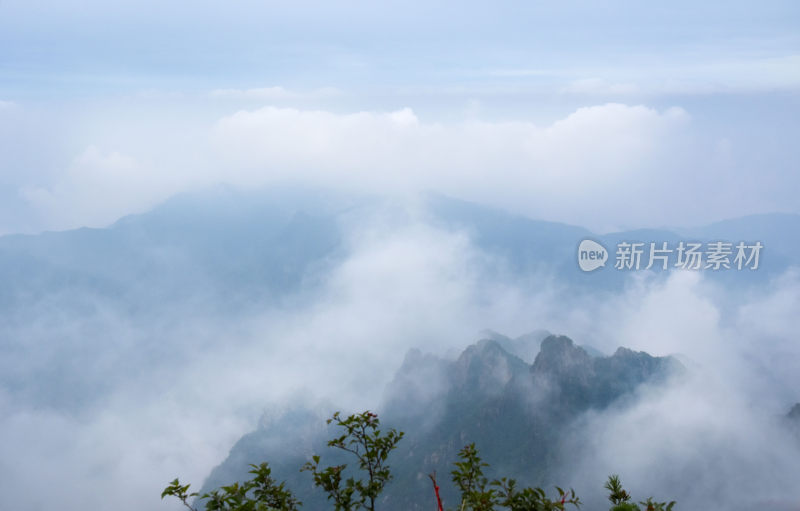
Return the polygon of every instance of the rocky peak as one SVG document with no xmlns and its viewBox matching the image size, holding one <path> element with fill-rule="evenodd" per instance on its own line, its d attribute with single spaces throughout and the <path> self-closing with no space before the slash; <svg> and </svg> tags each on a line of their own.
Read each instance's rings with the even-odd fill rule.
<svg viewBox="0 0 800 511">
<path fill-rule="evenodd" d="M 468 388 L 483 393 L 499 393 L 515 375 L 523 373 L 527 370 L 527 366 L 522 360 L 506 351 L 497 341 L 490 339 L 484 339 L 470 346 L 464 351 L 454 363 L 453 372 L 453 382 L 456 386 Z"/>
<path fill-rule="evenodd" d="M 583 348 L 576 346 L 569 337 L 558 335 L 550 335 L 542 341 L 539 354 L 537 355 L 532 367 L 532 372 L 536 374 L 561 374 L 566 372 L 583 371 L 591 371 L 592 367 L 592 358 Z"/>
<path fill-rule="evenodd" d="M 407 352 L 403 362 L 393 378 L 386 388 L 385 397 L 389 402 L 403 403 L 411 409 L 424 410 L 424 405 L 442 395 L 446 390 L 448 385 L 449 363 L 433 354 L 423 353 L 418 349 L 412 349 Z"/>
</svg>

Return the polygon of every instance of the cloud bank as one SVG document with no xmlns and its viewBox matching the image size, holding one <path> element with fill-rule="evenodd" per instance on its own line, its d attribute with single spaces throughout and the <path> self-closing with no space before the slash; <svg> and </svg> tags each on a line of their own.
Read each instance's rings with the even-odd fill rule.
<svg viewBox="0 0 800 511">
<path fill-rule="evenodd" d="M 356 190 L 399 195 L 430 189 L 463 198 L 494 204 L 535 217 L 578 223 L 590 217 L 596 229 L 609 229 L 629 223 L 662 222 L 671 217 L 676 222 L 686 222 L 696 213 L 708 208 L 714 197 L 680 199 L 680 206 L 664 211 L 676 198 L 656 191 L 685 189 L 681 179 L 699 179 L 682 161 L 699 152 L 685 132 L 691 125 L 691 117 L 684 109 L 608 104 L 582 108 L 546 126 L 522 121 L 488 121 L 424 122 L 409 108 L 388 112 L 341 113 L 270 106 L 254 110 L 244 110 L 188 128 L 180 121 L 160 127 L 145 119 L 141 128 L 126 128 L 117 137 L 88 129 L 99 142 L 84 147 L 64 169 L 28 177 L 15 174 L 19 199 L 50 229 L 106 225 L 123 215 L 144 210 L 176 193 L 222 182 L 248 189 L 277 182 L 296 181 Z M 699 149 L 710 153 L 699 158 L 714 158 L 717 147 Z"/>
</svg>

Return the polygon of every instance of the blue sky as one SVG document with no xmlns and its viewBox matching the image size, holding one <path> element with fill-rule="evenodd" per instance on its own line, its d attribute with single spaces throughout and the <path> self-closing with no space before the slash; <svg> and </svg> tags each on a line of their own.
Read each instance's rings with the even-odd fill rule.
<svg viewBox="0 0 800 511">
<path fill-rule="evenodd" d="M 275 84 L 300 88 L 332 86 L 381 94 L 459 90 L 551 90 L 579 80 L 598 79 L 655 92 L 670 90 L 693 92 L 707 90 L 777 88 L 798 85 L 797 61 L 779 61 L 797 55 L 800 9 L 795 2 L 674 2 L 660 6 L 641 2 L 501 2 L 418 3 L 408 2 L 190 2 L 34 2 L 4 1 L 0 6 L 0 30 L 3 94 L 26 97 L 109 94 L 155 88 L 188 91 L 223 87 L 248 88 Z M 751 70 L 760 69 L 771 76 L 747 76 Z M 655 82 L 670 78 L 673 84 Z"/>
<path fill-rule="evenodd" d="M 298 154 L 275 154 L 236 163 L 240 168 L 261 166 L 230 173 L 203 168 L 201 180 L 188 168 L 199 163 L 191 148 L 212 145 L 221 122 L 239 112 L 261 111 L 259 126 L 281 112 L 261 110 L 266 107 L 334 115 L 347 124 L 347 116 L 362 112 L 377 118 L 410 108 L 421 133 L 440 128 L 451 133 L 422 139 L 474 147 L 463 127 L 470 123 L 490 123 L 498 137 L 508 137 L 503 123 L 529 123 L 532 130 L 560 127 L 581 109 L 623 104 L 632 124 L 614 132 L 618 117 L 605 117 L 590 128 L 606 132 L 626 150 L 646 152 L 613 164 L 632 167 L 626 175 L 608 174 L 614 188 L 597 194 L 611 202 L 608 215 L 589 215 L 605 202 L 596 200 L 575 213 L 531 207 L 538 189 L 570 199 L 569 179 L 529 178 L 539 172 L 564 175 L 562 159 L 593 136 L 578 129 L 579 140 L 564 140 L 561 155 L 522 150 L 527 134 L 513 147 L 533 156 L 512 172 L 493 178 L 492 169 L 510 164 L 489 156 L 505 151 L 491 146 L 471 159 L 484 162 L 460 177 L 474 186 L 451 186 L 453 181 L 415 177 L 397 182 L 401 168 L 384 168 L 376 155 L 372 170 L 387 177 L 368 186 L 379 191 L 428 187 L 536 216 L 587 224 L 599 230 L 636 225 L 617 204 L 627 198 L 657 192 L 663 207 L 676 200 L 689 209 L 702 200 L 705 188 L 722 180 L 715 204 L 684 214 L 638 215 L 649 224 L 701 223 L 742 213 L 797 210 L 787 190 L 798 187 L 796 138 L 800 84 L 800 5 L 795 2 L 676 2 L 662 5 L 639 2 L 424 2 L 97 2 L 28 2 L 0 1 L 0 157 L 0 233 L 106 224 L 119 215 L 148 208 L 171 193 L 217 181 L 252 187 L 295 176 L 326 183 L 333 173 L 363 185 L 365 179 L 342 164 L 328 168 L 313 158 L 307 163 L 320 173 L 279 170 L 265 161 L 298 162 Z M 108 193 L 124 194 L 125 207 L 89 206 L 87 190 L 98 187 Z M 460 163 L 458 159 L 414 160 L 428 177 Z M 646 126 L 637 124 L 636 107 L 648 108 L 662 119 Z M 413 151 L 404 135 L 386 133 L 399 154 Z M 607 171 L 589 158 L 581 164 L 589 178 Z M 233 162 L 217 153 L 202 157 L 229 168 Z M 348 161 L 351 156 L 329 151 L 321 161 Z M 632 140 L 633 133 L 649 133 L 650 140 Z M 530 192 L 508 199 L 506 189 Z M 666 192 L 662 181 L 672 172 L 675 176 Z M 115 174 L 128 183 L 114 191 Z M 680 127 L 669 109 L 682 110 Z M 674 159 L 659 165 L 664 152 Z M 342 131 L 335 121 L 329 129 Z"/>
</svg>

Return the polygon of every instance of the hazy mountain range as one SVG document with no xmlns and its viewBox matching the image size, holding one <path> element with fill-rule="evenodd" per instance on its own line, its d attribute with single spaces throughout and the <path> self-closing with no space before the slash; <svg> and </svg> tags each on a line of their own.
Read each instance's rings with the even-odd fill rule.
<svg viewBox="0 0 800 511">
<path fill-rule="evenodd" d="M 475 246 L 503 262 L 503 268 L 518 277 L 544 272 L 566 285 L 593 291 L 619 289 L 630 272 L 614 271 L 612 259 L 605 269 L 588 274 L 581 272 L 576 263 L 577 244 L 587 236 L 603 243 L 612 251 L 618 241 L 665 242 L 672 244 L 682 240 L 748 242 L 760 241 L 765 245 L 758 272 L 738 271 L 706 272 L 708 276 L 741 285 L 763 283 L 800 261 L 800 214 L 755 215 L 694 228 L 640 229 L 615 233 L 593 233 L 581 227 L 531 219 L 498 210 L 434 194 L 425 195 L 410 209 L 393 200 L 378 197 L 337 194 L 327 190 L 286 187 L 246 193 L 223 188 L 175 197 L 150 212 L 129 216 L 104 229 L 85 228 L 34 235 L 8 235 L 0 237 L 0 311 L 25 310 L 41 299 L 69 295 L 69 300 L 58 304 L 80 311 L 82 292 L 139 313 L 147 311 L 150 293 L 159 292 L 159 307 L 198 302 L 198 296 L 214 295 L 214 308 L 243 308 L 256 301 L 279 301 L 319 279 L 331 265 L 347 256 L 346 236 L 356 226 L 377 221 L 400 224 L 410 220 L 422 221 L 450 232 L 464 232 Z M 499 270 L 491 265 L 484 269 L 490 274 Z"/>
</svg>

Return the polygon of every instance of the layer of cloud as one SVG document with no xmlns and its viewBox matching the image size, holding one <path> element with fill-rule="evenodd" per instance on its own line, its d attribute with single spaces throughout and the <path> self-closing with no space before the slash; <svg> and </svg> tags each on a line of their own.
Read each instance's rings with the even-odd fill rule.
<svg viewBox="0 0 800 511">
<path fill-rule="evenodd" d="M 590 188 L 631 175 L 656 156 L 671 133 L 688 121 L 688 115 L 679 108 L 659 112 L 646 107 L 610 104 L 580 109 L 545 128 L 526 122 L 469 122 L 452 125 L 421 122 L 410 108 L 388 113 L 363 112 L 346 115 L 270 107 L 254 111 L 242 111 L 222 119 L 216 127 L 216 141 L 225 161 L 235 162 L 237 168 L 248 169 L 251 177 L 260 178 L 257 169 L 264 169 L 266 175 L 274 173 L 332 182 L 350 181 L 374 189 L 433 187 L 448 188 L 459 182 L 469 188 L 501 186 L 505 189 L 520 187 L 529 192 L 539 188 L 551 193 L 569 183 L 573 185 L 571 192 L 579 196 Z"/>
<path fill-rule="evenodd" d="M 593 228 L 607 228 L 629 220 L 632 209 L 643 223 L 664 216 L 651 214 L 652 198 L 642 195 L 657 190 L 690 170 L 680 168 L 682 155 L 693 151 L 682 132 L 692 124 L 689 115 L 681 108 L 658 110 L 642 106 L 607 104 L 577 109 L 565 117 L 545 126 L 523 121 L 466 121 L 447 123 L 422 121 L 410 108 L 389 112 L 340 113 L 273 107 L 240 111 L 194 129 L 192 138 L 181 135 L 184 125 L 178 124 L 135 133 L 135 138 L 106 140 L 86 147 L 64 170 L 43 181 L 20 185 L 20 195 L 39 216 L 46 218 L 46 228 L 69 228 L 83 225 L 102 226 L 127 213 L 141 211 L 175 193 L 222 182 L 246 188 L 288 180 L 388 194 L 433 190 L 514 210 L 536 217 L 582 224 L 591 218 Z M 675 210 L 686 216 L 696 209 Z"/>
<path fill-rule="evenodd" d="M 602 485 L 604 476 L 617 472 L 639 501 L 651 495 L 661 500 L 677 499 L 680 507 L 704 509 L 716 506 L 727 509 L 745 510 L 772 504 L 779 509 L 795 509 L 800 496 L 793 481 L 800 470 L 800 443 L 780 419 L 794 402 L 800 401 L 800 350 L 796 341 L 800 323 L 787 311 L 797 304 L 799 288 L 795 270 L 776 278 L 769 288 L 758 293 L 736 296 L 734 311 L 725 314 L 724 291 L 703 280 L 699 274 L 676 272 L 663 282 L 644 278 L 615 299 L 593 305 L 592 315 L 574 314 L 569 326 L 577 335 L 591 338 L 596 345 L 609 353 L 620 345 L 661 355 L 677 354 L 689 371 L 665 387 L 642 389 L 634 401 L 602 412 L 591 412 L 576 425 L 564 454 L 567 463 L 563 476 L 581 487 L 589 502 L 603 502 Z"/>
<path fill-rule="evenodd" d="M 487 71 L 487 75 L 515 79 L 547 78 L 546 83 L 533 85 L 541 93 L 556 91 L 565 94 L 600 97 L 632 97 L 677 95 L 750 94 L 781 92 L 795 92 L 800 90 L 800 55 L 792 53 L 745 58 L 730 56 L 722 58 L 708 58 L 703 62 L 688 64 L 688 59 L 672 62 L 660 61 L 657 66 L 649 62 L 639 62 L 637 66 L 595 68 L 589 67 L 566 70 L 556 69 L 504 69 Z"/>
<path fill-rule="evenodd" d="M 73 161 L 63 174 L 59 175 L 55 183 L 47 187 L 28 186 L 21 188 L 19 194 L 46 218 L 59 219 L 54 228 L 107 225 L 124 215 L 144 211 L 165 198 L 164 181 L 170 181 L 168 176 L 163 180 L 129 156 L 114 152 L 106 153 L 94 146 L 90 146 Z"/>
</svg>

